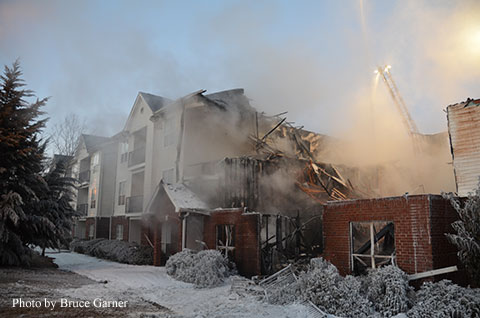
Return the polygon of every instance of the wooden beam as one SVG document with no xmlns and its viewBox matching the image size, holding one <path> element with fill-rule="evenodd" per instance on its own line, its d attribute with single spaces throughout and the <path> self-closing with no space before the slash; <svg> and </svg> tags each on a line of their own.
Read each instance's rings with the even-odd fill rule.
<svg viewBox="0 0 480 318">
<path fill-rule="evenodd" d="M 444 274 L 457 271 L 458 270 L 457 266 L 449 266 L 451 267 L 447 267 L 439 269 L 427 271 L 425 272 L 408 275 L 408 281 L 429 277 Z"/>
</svg>

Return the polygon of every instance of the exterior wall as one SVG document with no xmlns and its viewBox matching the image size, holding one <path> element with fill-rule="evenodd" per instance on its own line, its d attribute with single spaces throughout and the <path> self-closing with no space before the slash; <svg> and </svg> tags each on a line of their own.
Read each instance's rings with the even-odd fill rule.
<svg viewBox="0 0 480 318">
<path fill-rule="evenodd" d="M 257 275 L 261 274 L 260 235 L 260 214 L 254 213 L 243 213 L 242 209 L 236 210 L 218 210 L 212 211 L 211 215 L 205 217 L 204 228 L 204 241 L 210 249 L 216 249 L 216 225 L 230 224 L 234 225 L 235 237 L 235 262 L 239 271 L 242 275 L 249 276 Z"/>
<path fill-rule="evenodd" d="M 124 241 L 128 241 L 129 239 L 128 235 L 129 233 L 129 224 L 128 219 L 122 216 L 115 216 L 111 218 L 111 239 L 116 239 L 117 224 L 118 225 L 123 225 L 123 236 L 122 240 Z"/>
<path fill-rule="evenodd" d="M 145 207 L 149 199 L 148 194 L 152 192 L 149 180 L 150 180 L 152 172 L 152 165 L 153 157 L 152 153 L 153 141 L 153 124 L 150 120 L 150 118 L 153 114 L 149 106 L 144 102 L 143 98 L 139 95 L 133 107 L 133 112 L 126 125 L 125 130 L 129 132 L 128 141 L 128 149 L 130 153 L 134 148 L 134 133 L 144 128 L 146 129 L 145 146 L 145 161 L 141 164 L 129 167 L 126 165 L 129 172 L 127 175 L 126 190 L 126 197 L 130 197 L 132 190 L 132 174 L 144 171 L 145 175 L 143 193 L 143 207 Z M 117 183 L 123 181 L 117 179 Z"/>
<path fill-rule="evenodd" d="M 447 107 L 448 128 L 450 137 L 450 141 L 458 195 L 463 196 L 467 196 L 469 192 L 474 192 L 478 185 L 480 173 L 480 99 L 475 100 L 471 100 L 453 105 Z"/>
<path fill-rule="evenodd" d="M 88 198 L 88 217 L 94 217 L 98 216 L 98 211 L 100 210 L 99 206 L 100 202 L 99 200 L 100 190 L 100 179 L 101 171 L 100 158 L 101 153 L 102 152 L 98 151 L 91 154 L 90 171 L 90 180 Z M 92 193 L 95 193 L 95 207 L 92 207 Z M 99 157 L 99 163 L 95 165 L 94 158 L 97 154 Z"/>
<path fill-rule="evenodd" d="M 456 219 L 456 212 L 447 201 L 440 196 L 430 195 L 416 195 L 410 196 L 363 200 L 356 200 L 336 202 L 328 202 L 325 207 L 323 219 L 323 227 L 325 242 L 324 252 L 323 256 L 337 267 L 341 274 L 350 274 L 350 222 L 373 221 L 393 221 L 397 264 L 400 268 L 409 274 L 417 273 L 457 264 L 457 259 L 452 247 L 446 240 L 443 233 L 451 231 L 450 225 L 451 221 Z"/>
<path fill-rule="evenodd" d="M 154 137 L 152 150 L 155 164 L 152 170 L 151 188 L 154 189 L 159 183 L 163 176 L 163 172 L 170 169 L 174 169 L 173 173 L 174 177 L 176 174 L 175 167 L 175 163 L 177 156 L 177 145 L 180 133 L 180 117 L 176 109 L 179 105 L 174 104 L 163 111 L 161 117 L 155 121 L 154 128 Z M 164 137 L 171 133 L 175 135 L 174 144 L 167 146 L 164 145 Z M 171 130 L 167 132 L 166 125 L 166 121 L 169 121 L 171 126 Z"/>
<path fill-rule="evenodd" d="M 98 201 L 99 205 L 98 204 L 99 210 L 97 215 L 103 217 L 109 217 L 113 215 L 114 209 L 114 204 L 116 189 L 116 170 L 117 154 L 118 144 L 119 143 L 115 142 L 110 144 L 103 149 L 101 153 L 100 163 L 101 169 L 101 174 L 99 188 L 100 188 Z"/>
<path fill-rule="evenodd" d="M 188 173 L 188 168 L 203 163 L 220 160 L 226 157 L 234 157 L 246 154 L 252 151 L 252 146 L 247 134 L 252 133 L 249 126 L 245 127 L 239 120 L 238 115 L 229 111 L 216 110 L 211 107 L 197 107 L 192 109 L 187 109 L 185 116 L 185 130 L 183 150 L 183 161 L 186 177 Z"/>
<path fill-rule="evenodd" d="M 120 205 L 118 199 L 119 195 L 119 182 L 125 182 L 125 185 L 131 183 L 131 174 L 128 168 L 128 160 L 123 162 L 121 161 L 122 151 L 121 146 L 122 148 L 122 142 L 128 141 L 125 139 L 121 139 L 117 145 L 117 155 L 116 172 L 115 187 L 114 204 L 113 202 L 114 207 L 114 211 L 113 216 L 125 216 L 125 203 Z M 130 195 L 125 187 L 125 196 Z M 127 152 L 128 155 L 128 149 Z"/>
</svg>

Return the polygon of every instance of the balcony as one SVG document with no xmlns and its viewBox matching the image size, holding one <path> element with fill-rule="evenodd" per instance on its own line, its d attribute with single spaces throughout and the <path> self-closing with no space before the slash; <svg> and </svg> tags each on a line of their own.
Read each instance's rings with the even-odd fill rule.
<svg viewBox="0 0 480 318">
<path fill-rule="evenodd" d="M 125 212 L 128 213 L 139 213 L 143 212 L 143 195 L 139 195 L 141 196 L 135 196 L 127 197 L 126 199 Z"/>
<path fill-rule="evenodd" d="M 87 216 L 88 208 L 88 203 L 83 203 L 85 204 L 79 204 L 77 205 L 77 209 L 76 209 L 79 214 L 79 216 Z"/>
<path fill-rule="evenodd" d="M 82 183 L 89 182 L 90 180 L 90 170 L 84 170 L 86 171 L 81 171 L 79 174 L 79 182 Z"/>
<path fill-rule="evenodd" d="M 139 147 L 130 152 L 129 151 L 128 160 L 128 167 L 129 167 L 141 164 L 145 162 L 145 147 Z"/>
</svg>

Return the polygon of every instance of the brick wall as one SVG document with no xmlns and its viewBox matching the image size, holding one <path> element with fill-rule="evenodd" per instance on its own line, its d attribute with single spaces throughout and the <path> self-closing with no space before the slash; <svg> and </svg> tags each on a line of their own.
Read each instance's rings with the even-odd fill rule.
<svg viewBox="0 0 480 318">
<path fill-rule="evenodd" d="M 123 216 L 116 216 L 111 218 L 111 237 L 112 239 L 116 239 L 117 235 L 117 225 L 123 225 L 123 236 L 122 240 L 124 241 L 128 241 L 129 237 L 128 238 L 129 232 L 129 223 L 127 218 Z"/>
<path fill-rule="evenodd" d="M 260 242 L 259 240 L 260 214 L 244 214 L 242 209 L 234 210 L 220 210 L 212 211 L 211 215 L 204 218 L 204 241 L 209 248 L 216 249 L 216 226 L 221 225 L 230 224 L 234 225 L 235 239 L 235 262 L 240 274 L 247 276 L 260 275 Z"/>
<path fill-rule="evenodd" d="M 323 256 L 337 267 L 342 274 L 350 273 L 350 222 L 373 221 L 393 221 L 397 262 L 401 269 L 410 274 L 457 264 L 457 259 L 454 252 L 454 248 L 446 240 L 443 233 L 451 230 L 449 225 L 456 217 L 456 213 L 446 200 L 440 196 L 430 195 L 415 195 L 409 196 L 362 200 L 356 200 L 337 202 L 330 202 L 326 204 L 323 219 L 323 226 L 325 245 Z"/>
</svg>

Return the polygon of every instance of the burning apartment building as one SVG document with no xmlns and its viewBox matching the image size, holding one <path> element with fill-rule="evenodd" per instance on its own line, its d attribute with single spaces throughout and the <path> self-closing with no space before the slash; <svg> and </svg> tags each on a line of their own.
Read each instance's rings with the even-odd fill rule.
<svg viewBox="0 0 480 318">
<path fill-rule="evenodd" d="M 287 121 L 284 113 L 272 117 L 260 112 L 251 106 L 242 88 L 211 94 L 201 90 L 175 100 L 140 92 L 137 97 L 123 130 L 111 138 L 84 136 L 76 155 L 74 165 L 81 183 L 77 198 L 77 207 L 84 215 L 78 220 L 75 235 L 80 238 L 109 238 L 151 245 L 154 250 L 154 265 L 163 265 L 169 256 L 185 248 L 196 250 L 207 248 L 218 249 L 235 261 L 241 273 L 248 276 L 274 272 L 287 263 L 288 259 L 297 259 L 302 256 L 317 256 L 332 249 L 331 230 L 328 225 L 335 216 L 330 201 L 357 200 L 395 194 L 389 175 L 393 169 L 405 178 L 411 192 L 425 193 L 429 187 L 418 187 L 418 173 L 409 171 L 403 172 L 394 162 L 360 167 L 342 163 L 340 159 L 344 143 L 334 138 L 305 130 Z M 432 136 L 422 135 L 425 152 L 436 156 L 448 152 L 448 139 L 446 134 Z M 381 239 L 392 238 L 395 242 L 404 234 L 396 235 L 391 227 Z M 349 242 L 348 228 L 339 228 L 333 232 L 348 231 L 340 236 Z M 369 221 L 378 220 L 397 222 L 379 216 Z M 452 169 L 446 162 L 442 169 Z"/>
</svg>

